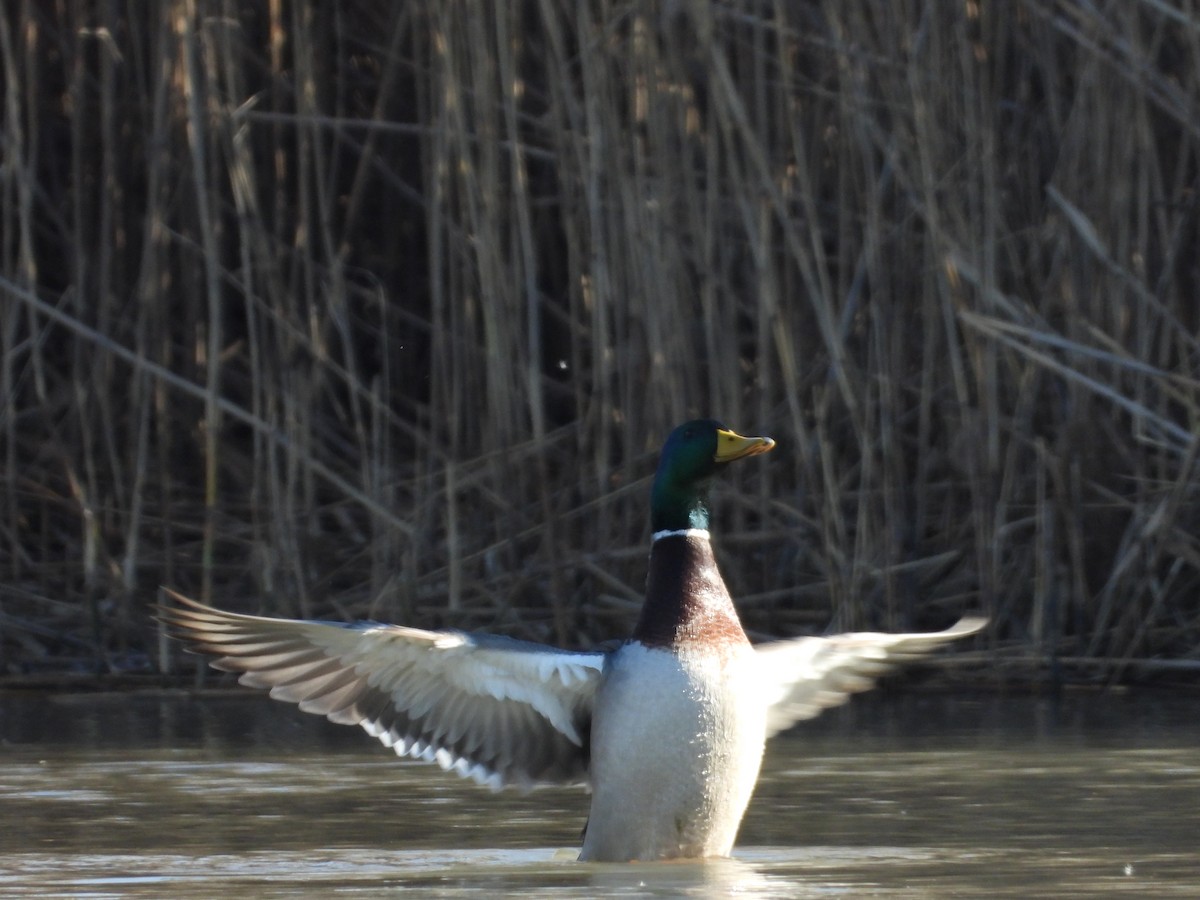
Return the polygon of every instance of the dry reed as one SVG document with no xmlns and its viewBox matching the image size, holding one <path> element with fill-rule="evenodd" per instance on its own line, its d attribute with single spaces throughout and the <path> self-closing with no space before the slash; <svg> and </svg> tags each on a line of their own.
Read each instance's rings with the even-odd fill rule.
<svg viewBox="0 0 1200 900">
<path fill-rule="evenodd" d="M 265 3 L 44 4 L 23 0 L 0 13 L 4 151 L 0 174 L 0 664 L 7 673 L 171 665 L 144 611 L 161 583 L 238 610 L 488 628 L 574 646 L 623 634 L 636 610 L 647 549 L 646 494 L 658 443 L 676 421 L 703 414 L 779 439 L 778 452 L 732 473 L 715 500 L 720 556 L 749 628 L 761 635 L 839 628 L 939 626 L 969 608 L 992 615 L 988 667 L 1112 679 L 1200 668 L 1196 363 L 1200 337 L 1200 14 L 1191 2 L 919 4 L 874 0 L 762 2 Z"/>
</svg>

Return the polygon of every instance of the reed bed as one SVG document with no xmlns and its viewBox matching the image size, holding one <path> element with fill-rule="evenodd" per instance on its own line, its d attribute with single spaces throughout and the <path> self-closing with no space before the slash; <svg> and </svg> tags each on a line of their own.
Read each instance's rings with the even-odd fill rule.
<svg viewBox="0 0 1200 900">
<path fill-rule="evenodd" d="M 1200 11 L 1193 2 L 898 3 L 888 0 L 765 2 L 282 2 L 22 3 L 0 13 L 4 146 L 0 177 L 0 663 L 8 674 L 177 667 L 147 613 L 162 584 L 239 611 L 486 628 L 575 647 L 624 634 L 638 609 L 648 537 L 647 495 L 657 449 L 670 426 L 701 414 L 780 441 L 773 455 L 734 468 L 715 496 L 719 556 L 753 634 L 940 627 L 970 609 L 995 620 L 973 657 L 989 678 L 1124 680 L 1200 670 L 1197 362 L 1200 358 Z"/>
</svg>

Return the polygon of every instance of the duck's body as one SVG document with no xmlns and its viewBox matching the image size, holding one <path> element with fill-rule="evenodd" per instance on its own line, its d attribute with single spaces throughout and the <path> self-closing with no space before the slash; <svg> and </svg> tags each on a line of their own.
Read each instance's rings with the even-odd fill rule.
<svg viewBox="0 0 1200 900">
<path fill-rule="evenodd" d="M 713 558 L 707 531 L 660 534 L 652 545 L 647 609 L 631 639 L 610 656 L 596 696 L 591 743 L 592 805 L 580 859 L 593 860 L 728 856 L 758 775 L 765 742 L 767 701 L 759 686 L 758 657 L 742 629 Z M 680 570 L 690 574 L 690 583 L 674 577 Z"/>
<path fill-rule="evenodd" d="M 580 860 L 623 860 L 671 857 L 699 858 L 728 855 L 757 779 L 765 742 L 766 705 L 755 690 L 755 655 L 748 642 L 716 655 L 692 646 L 671 650 L 630 641 L 614 653 L 599 689 L 593 722 L 591 776 L 593 795 Z"/>
<path fill-rule="evenodd" d="M 653 539 L 644 609 L 630 640 L 610 652 L 571 652 L 496 636 L 422 630 L 372 623 L 350 625 L 271 619 L 224 612 L 177 597 L 182 606 L 162 613 L 176 635 L 217 658 L 214 666 L 242 673 L 241 681 L 342 723 L 359 725 L 399 753 L 425 758 L 492 786 L 586 782 L 593 796 L 580 859 L 597 861 L 728 856 L 756 781 L 766 738 L 868 686 L 895 662 L 913 658 L 982 628 L 983 620 L 962 620 L 955 628 L 932 634 L 852 634 L 750 645 L 717 567 L 707 531 L 706 484 L 722 464 L 771 449 L 771 439 L 741 437 L 708 420 L 676 428 L 663 451 L 652 499 Z"/>
</svg>

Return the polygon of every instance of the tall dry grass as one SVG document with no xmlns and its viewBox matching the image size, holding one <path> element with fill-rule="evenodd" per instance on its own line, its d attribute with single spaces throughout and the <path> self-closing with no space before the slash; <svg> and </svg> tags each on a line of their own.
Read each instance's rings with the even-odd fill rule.
<svg viewBox="0 0 1200 900">
<path fill-rule="evenodd" d="M 993 616 L 991 672 L 1019 665 L 1113 678 L 1200 661 L 1197 428 L 1200 14 L 1190 2 L 925 4 L 870 0 L 783 2 L 283 2 L 23 3 L 0 14 L 4 160 L 0 168 L 0 655 L 9 673 L 81 663 L 109 671 L 161 653 L 145 609 L 162 583 L 239 610 L 489 628 L 575 645 L 623 634 L 639 603 L 647 537 L 646 494 L 658 444 L 676 421 L 705 414 L 780 440 L 776 454 L 733 471 L 716 499 L 719 552 L 750 629 L 773 634 L 834 627 L 929 627 L 975 607 Z"/>
</svg>

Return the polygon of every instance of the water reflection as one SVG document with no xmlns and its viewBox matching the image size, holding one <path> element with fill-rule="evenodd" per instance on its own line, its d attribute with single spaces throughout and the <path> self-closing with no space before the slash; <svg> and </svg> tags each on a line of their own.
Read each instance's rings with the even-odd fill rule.
<svg viewBox="0 0 1200 900">
<path fill-rule="evenodd" d="M 1200 795 L 1200 718 L 1193 698 L 1141 695 L 1067 696 L 1060 700 L 912 695 L 865 697 L 773 742 L 734 860 L 646 865 L 584 865 L 573 862 L 587 805 L 582 791 L 560 790 L 493 794 L 423 764 L 401 761 L 354 729 L 336 727 L 250 693 L 193 696 L 158 694 L 0 696 L 0 816 L 0 894 L 106 896 L 326 895 L 420 888 L 446 896 L 514 891 L 561 895 L 772 896 L 994 897 L 1073 896 L 1152 891 L 1155 896 L 1194 896 L 1200 885 L 1195 839 Z"/>
</svg>

